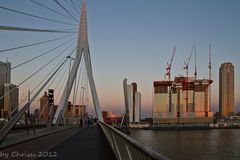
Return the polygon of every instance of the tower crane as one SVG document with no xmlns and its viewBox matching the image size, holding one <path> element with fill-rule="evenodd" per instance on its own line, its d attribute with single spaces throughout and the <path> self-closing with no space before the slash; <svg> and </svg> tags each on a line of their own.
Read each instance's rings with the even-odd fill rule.
<svg viewBox="0 0 240 160">
<path fill-rule="evenodd" d="M 171 79 L 171 68 L 173 60 L 175 53 L 176 49 L 176 45 L 174 48 L 170 62 L 171 63 L 167 63 L 166 72 L 165 77 L 168 76 L 168 81 L 172 80 Z"/>
<path fill-rule="evenodd" d="M 196 47 L 194 45 L 194 57 L 195 71 L 194 73 L 195 79 L 197 79 L 197 70 L 196 57 Z"/>
<path fill-rule="evenodd" d="M 165 80 L 167 75 L 168 77 L 168 81 L 172 80 L 171 79 L 171 68 L 172 64 L 176 49 L 176 45 L 174 48 L 170 62 L 171 63 L 167 63 L 167 65 L 165 77 Z M 168 86 L 169 101 L 169 110 L 168 108 L 169 112 L 171 112 L 171 107 L 172 109 L 171 105 L 172 107 L 172 86 L 170 86 L 172 85 Z"/>
<path fill-rule="evenodd" d="M 211 71 L 212 67 L 211 62 L 211 45 L 209 42 L 209 63 L 208 67 L 209 69 L 209 79 L 211 82 Z M 211 84 L 209 84 L 209 111 L 211 111 Z"/>
<path fill-rule="evenodd" d="M 188 78 L 189 80 L 188 75 L 189 70 L 188 72 L 189 66 L 189 65 L 194 49 L 195 51 L 195 47 L 194 45 L 189 56 L 187 60 L 187 61 L 184 62 L 184 68 L 182 68 L 186 70 L 186 79 L 185 83 L 186 87 L 186 99 L 185 97 L 186 103 L 186 111 L 187 113 L 189 108 L 188 107 L 188 89 L 189 83 L 188 83 L 189 81 Z"/>
<path fill-rule="evenodd" d="M 189 64 L 194 50 L 195 52 L 196 49 L 194 45 L 189 56 L 187 60 L 187 61 L 184 62 L 184 68 L 182 69 L 186 69 L 186 76 L 188 79 L 188 72 Z"/>
</svg>

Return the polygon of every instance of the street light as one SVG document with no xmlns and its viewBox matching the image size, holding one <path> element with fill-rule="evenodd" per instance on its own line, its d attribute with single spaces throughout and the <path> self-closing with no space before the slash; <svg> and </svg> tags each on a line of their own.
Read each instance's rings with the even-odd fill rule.
<svg viewBox="0 0 240 160">
<path fill-rule="evenodd" d="M 70 72 L 71 72 L 71 61 L 76 59 L 74 57 L 72 57 L 69 55 L 69 56 L 67 56 L 66 58 L 69 59 L 70 61 L 69 61 L 69 76 L 68 76 L 67 86 L 68 88 L 67 88 L 67 93 L 70 93 L 69 79 L 70 80 Z M 72 111 L 74 111 L 74 109 L 72 108 Z M 74 106 L 73 107 L 74 107 Z"/>
<path fill-rule="evenodd" d="M 84 100 L 83 102 L 84 98 L 84 92 L 86 88 L 85 87 L 81 87 L 82 93 L 82 108 L 81 117 L 83 121 L 83 114 L 84 104 Z"/>
<path fill-rule="evenodd" d="M 69 66 L 69 73 L 67 85 L 68 87 L 67 92 L 69 93 L 70 92 L 69 89 L 69 82 L 71 69 L 71 61 L 76 59 L 70 56 L 65 57 L 68 59 L 70 59 Z"/>
</svg>

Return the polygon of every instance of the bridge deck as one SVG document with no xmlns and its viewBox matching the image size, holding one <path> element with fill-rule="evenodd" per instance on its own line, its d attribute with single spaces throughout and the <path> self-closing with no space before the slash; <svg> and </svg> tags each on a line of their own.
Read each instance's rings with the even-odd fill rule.
<svg viewBox="0 0 240 160">
<path fill-rule="evenodd" d="M 81 130 L 76 134 L 62 143 L 51 149 L 49 152 L 56 153 L 58 156 L 57 160 L 63 160 L 67 159 L 76 160 L 82 159 L 101 160 L 116 160 L 115 156 L 108 143 L 102 132 L 99 128 L 86 128 Z"/>
<path fill-rule="evenodd" d="M 16 152 L 26 154 L 21 157 L 17 157 L 17 159 L 36 159 L 33 155 L 27 156 L 31 154 L 41 155 L 43 157 L 37 158 L 39 160 L 43 159 L 60 160 L 70 159 L 73 160 L 85 159 L 104 160 L 115 160 L 116 158 L 101 130 L 97 128 L 82 128 L 84 129 L 79 128 L 71 129 L 34 139 L 33 140 L 18 144 L 1 150 L 1 153 L 8 154 L 8 158 L 16 158 Z"/>
</svg>

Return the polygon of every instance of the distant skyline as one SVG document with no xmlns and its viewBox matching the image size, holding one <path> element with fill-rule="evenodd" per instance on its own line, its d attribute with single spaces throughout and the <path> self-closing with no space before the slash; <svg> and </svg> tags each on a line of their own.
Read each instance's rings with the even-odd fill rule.
<svg viewBox="0 0 240 160">
<path fill-rule="evenodd" d="M 200 1 L 196 0 L 123 0 L 119 1 L 105 0 L 87 0 L 88 20 L 88 35 L 94 78 L 102 110 L 107 110 L 119 113 L 124 113 L 124 102 L 122 82 L 124 78 L 128 78 L 128 83 L 135 82 L 138 84 L 138 89 L 142 96 L 142 112 L 145 114 L 151 114 L 152 104 L 152 95 L 153 81 L 164 79 L 166 63 L 170 61 L 174 46 L 176 45 L 176 53 L 173 62 L 171 75 L 172 79 L 176 76 L 181 75 L 185 75 L 183 68 L 184 64 L 190 53 L 192 46 L 195 45 L 197 52 L 197 69 L 199 78 L 208 78 L 208 44 L 211 43 L 212 49 L 212 77 L 213 81 L 212 88 L 212 103 L 213 111 L 218 111 L 218 93 L 219 89 L 218 74 L 220 65 L 225 62 L 231 62 L 235 68 L 235 103 L 236 111 L 240 111 L 240 65 L 238 61 L 240 60 L 240 21 L 237 19 L 240 14 L 240 1 L 236 0 L 226 1 L 228 0 L 204 0 Z M 0 9 L 0 25 L 49 29 L 78 29 L 78 24 L 72 26 L 55 23 L 37 19 Z M 66 35 L 58 33 L 11 32 L 7 31 L 0 31 L 0 50 L 4 49 L 55 38 Z M 6 61 L 7 58 L 14 66 L 49 49 L 73 37 L 29 48 L 12 51 L 5 53 L 0 53 L 0 61 Z M 17 0 L 0 1 L 0 6 L 2 6 L 53 19 L 66 22 L 75 23 L 74 21 L 49 11 L 27 0 L 22 0 L 20 4 Z M 14 84 L 18 84 L 28 75 L 41 66 L 51 58 L 57 55 L 62 49 L 59 50 L 17 69 L 12 71 L 12 80 Z M 20 88 L 20 93 L 26 93 L 28 89 L 33 89 L 40 78 L 47 74 L 48 68 Z M 42 0 L 41 3 L 62 13 L 65 12 L 52 1 L 46 0 Z M 189 76 L 194 76 L 194 60 L 192 56 L 189 71 Z M 71 9 L 70 5 L 60 0 L 67 8 Z M 72 13 L 79 19 L 79 15 L 72 9 Z M 57 65 L 57 60 L 51 66 Z"/>
</svg>

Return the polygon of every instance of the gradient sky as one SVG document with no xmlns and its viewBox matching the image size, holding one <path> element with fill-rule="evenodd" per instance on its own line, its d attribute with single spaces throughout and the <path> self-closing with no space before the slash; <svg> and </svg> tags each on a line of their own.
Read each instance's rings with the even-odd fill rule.
<svg viewBox="0 0 240 160">
<path fill-rule="evenodd" d="M 174 46 L 176 45 L 176 52 L 172 66 L 172 77 L 179 75 L 185 75 L 183 68 L 184 61 L 188 58 L 193 45 L 195 45 L 197 50 L 197 62 L 198 78 L 208 78 L 208 44 L 211 43 L 212 47 L 212 77 L 214 82 L 212 85 L 212 104 L 214 111 L 218 111 L 218 76 L 221 63 L 228 62 L 232 62 L 235 68 L 235 105 L 238 111 L 240 111 L 240 75 L 240 66 L 239 62 L 240 58 L 240 23 L 239 19 L 240 11 L 240 0 L 234 0 L 168 0 L 87 0 L 89 42 L 95 81 L 101 105 L 104 110 L 109 110 L 120 113 L 124 111 L 124 104 L 122 82 L 125 77 L 128 79 L 128 83 L 135 82 L 138 84 L 138 89 L 142 95 L 142 108 L 144 115 L 151 114 L 153 81 L 164 79 L 166 64 L 170 59 Z M 78 25 L 71 26 L 54 23 L 36 19 L 10 12 L 0 9 L 0 24 L 13 26 L 52 29 L 78 29 Z M 0 48 L 3 49 L 25 44 L 41 41 L 64 35 L 54 33 L 33 33 L 0 31 Z M 0 6 L 3 6 L 54 19 L 75 23 L 70 19 L 65 18 L 40 7 L 28 0 L 20 0 L 6 0 L 0 2 Z M 13 51 L 7 54 L 0 53 L 0 60 L 5 61 L 7 57 L 13 66 L 36 55 L 36 52 L 43 51 L 65 41 L 62 40 L 48 45 L 41 45 L 27 49 Z M 17 84 L 26 76 L 50 57 L 45 57 L 38 61 L 27 65 L 12 72 L 12 81 Z M 53 1 L 47 0 L 41 0 L 40 2 L 63 13 L 64 13 Z M 39 75 L 26 85 L 22 87 L 25 93 L 26 88 L 37 81 L 41 75 Z M 189 75 L 193 77 L 194 67 L 193 57 L 190 63 Z M 74 9 L 62 0 L 61 1 L 68 9 Z M 77 18 L 80 16 L 73 11 Z M 57 52 L 51 55 L 57 55 Z"/>
</svg>

